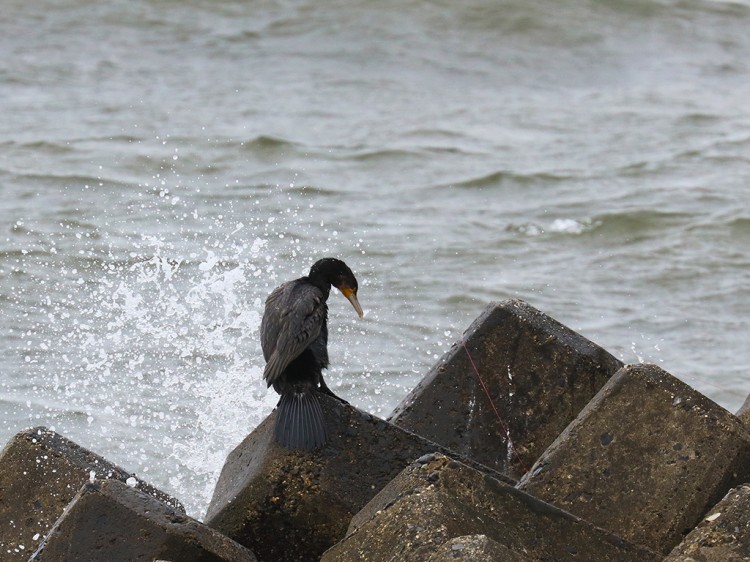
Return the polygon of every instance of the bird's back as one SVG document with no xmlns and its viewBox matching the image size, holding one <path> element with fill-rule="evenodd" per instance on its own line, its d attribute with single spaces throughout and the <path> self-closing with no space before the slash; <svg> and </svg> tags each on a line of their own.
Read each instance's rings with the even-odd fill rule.
<svg viewBox="0 0 750 562">
<path fill-rule="evenodd" d="M 326 300 L 321 290 L 307 281 L 305 277 L 283 284 L 275 289 L 267 298 L 260 331 L 262 351 L 267 362 L 264 374 L 265 381 L 270 385 L 278 378 L 287 366 L 293 360 L 318 338 L 327 316 Z"/>
</svg>

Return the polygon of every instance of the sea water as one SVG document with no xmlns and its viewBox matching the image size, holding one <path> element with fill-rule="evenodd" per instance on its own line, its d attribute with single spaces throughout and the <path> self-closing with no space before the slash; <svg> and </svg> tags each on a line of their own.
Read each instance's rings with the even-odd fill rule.
<svg viewBox="0 0 750 562">
<path fill-rule="evenodd" d="M 278 397 L 263 386 L 258 331 L 265 296 L 279 283 L 305 274 L 319 256 L 344 258 L 358 276 L 364 320 L 334 291 L 330 300 L 330 388 L 355 405 L 385 417 L 492 300 L 521 298 L 602 346 L 625 362 L 654 362 L 732 411 L 749 394 L 748 293 L 750 226 L 750 8 L 747 3 L 700 0 L 519 2 L 372 1 L 157 1 L 109 2 L 5 0 L 0 25 L 0 442 L 28 426 L 47 425 L 181 499 L 195 517 L 203 515 L 226 454 L 272 410 Z"/>
</svg>

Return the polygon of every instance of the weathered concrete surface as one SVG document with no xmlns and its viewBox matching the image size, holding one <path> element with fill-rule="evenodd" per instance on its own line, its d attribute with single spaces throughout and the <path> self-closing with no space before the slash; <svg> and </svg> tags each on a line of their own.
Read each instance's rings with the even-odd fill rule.
<svg viewBox="0 0 750 562">
<path fill-rule="evenodd" d="M 747 426 L 750 426 L 750 395 L 749 395 L 735 415 L 739 418 L 741 422 Z"/>
<path fill-rule="evenodd" d="M 654 365 L 636 365 L 622 368 L 540 458 L 530 472 L 519 484 L 519 488 L 630 540 L 666 554 L 699 522 L 704 513 L 732 487 L 746 480 L 750 474 L 750 437 L 737 418 L 707 398 Z"/>
<path fill-rule="evenodd" d="M 454 538 L 448 541 L 436 549 L 434 553 L 428 558 L 428 562 L 449 562 L 453 561 L 480 562 L 533 562 L 533 560 L 513 551 L 489 538 L 485 535 L 471 535 Z"/>
<path fill-rule="evenodd" d="M 125 481 L 134 476 L 97 455 L 47 428 L 39 427 L 18 433 L 6 446 L 0 454 L 0 560 L 26 560 L 38 543 L 38 539 L 44 536 L 85 482 L 90 480 L 92 473 L 98 478 L 111 478 Z M 137 487 L 159 499 L 184 510 L 178 502 L 164 493 L 138 480 Z"/>
<path fill-rule="evenodd" d="M 598 346 L 519 299 L 490 304 L 465 332 L 462 341 L 455 344 L 393 412 L 390 421 L 514 478 L 520 477 L 597 392 L 623 364 Z M 472 365 L 472 359 L 488 389 L 503 422 L 499 421 Z"/>
<path fill-rule="evenodd" d="M 384 486 L 415 458 L 443 448 L 371 415 L 322 395 L 321 403 L 329 432 L 329 440 L 324 448 L 310 452 L 291 451 L 279 446 L 273 439 L 275 411 L 229 455 L 218 482 L 205 519 L 207 524 L 253 550 L 259 560 L 270 562 L 317 561 L 323 552 L 342 538 L 352 517 Z"/>
<path fill-rule="evenodd" d="M 105 480 L 85 484 L 56 523 L 30 562 L 72 562 L 76 561 L 127 562 L 139 561 L 150 562 L 156 560 L 190 562 L 257 562 L 252 552 L 212 529 L 148 495 L 117 480 Z"/>
<path fill-rule="evenodd" d="M 744 485 L 730 491 L 703 519 L 671 553 L 664 562 L 738 562 L 750 560 L 750 486 Z"/>
<path fill-rule="evenodd" d="M 480 533 L 522 559 L 558 561 L 635 562 L 659 562 L 663 556 L 628 542 L 461 463 L 440 454 L 420 459 L 403 471 L 376 496 L 352 522 L 346 538 L 325 553 L 320 562 L 350 562 L 358 559 L 373 562 L 398 561 L 425 562 L 440 554 L 450 539 Z"/>
</svg>

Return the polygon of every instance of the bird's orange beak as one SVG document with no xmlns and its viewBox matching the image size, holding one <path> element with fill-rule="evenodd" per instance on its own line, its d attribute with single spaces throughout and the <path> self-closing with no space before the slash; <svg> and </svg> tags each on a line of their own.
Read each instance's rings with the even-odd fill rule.
<svg viewBox="0 0 750 562">
<path fill-rule="evenodd" d="M 339 288 L 341 292 L 345 297 L 352 305 L 357 313 L 358 313 L 359 317 L 363 317 L 364 313 L 358 301 L 357 296 L 355 290 L 347 286 Z"/>
</svg>

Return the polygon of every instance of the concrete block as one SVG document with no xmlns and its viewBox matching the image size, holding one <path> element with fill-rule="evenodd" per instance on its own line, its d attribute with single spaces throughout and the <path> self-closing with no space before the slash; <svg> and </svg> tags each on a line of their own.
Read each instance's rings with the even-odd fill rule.
<svg viewBox="0 0 750 562">
<path fill-rule="evenodd" d="M 750 485 L 744 485 L 730 491 L 702 520 L 670 554 L 664 562 L 738 562 L 750 560 Z"/>
<path fill-rule="evenodd" d="M 456 343 L 393 412 L 389 421 L 514 478 L 520 477 L 597 392 L 623 364 L 600 347 L 519 299 L 490 304 L 465 332 L 462 341 Z M 477 376 L 474 364 L 491 397 L 491 403 Z M 499 422 L 495 408 L 503 421 Z"/>
<path fill-rule="evenodd" d="M 137 479 L 131 474 L 101 457 L 43 426 L 19 432 L 0 453 L 0 532 L 0 560 L 25 560 L 38 544 L 38 539 L 44 536 L 85 482 L 89 481 L 93 475 L 97 478 L 107 478 L 135 482 L 138 488 L 184 511 L 177 500 Z"/>
<path fill-rule="evenodd" d="M 532 559 L 511 550 L 484 535 L 470 535 L 455 538 L 448 541 L 436 549 L 434 553 L 428 558 L 428 562 L 450 562 L 455 561 L 478 562 L 534 562 Z"/>
<path fill-rule="evenodd" d="M 317 561 L 323 552 L 342 538 L 352 517 L 384 486 L 415 458 L 443 448 L 420 437 L 322 394 L 320 399 L 329 432 L 329 440 L 323 448 L 308 452 L 287 450 L 276 443 L 273 436 L 275 412 L 260 424 L 228 457 L 217 484 L 205 519 L 207 524 L 253 550 L 259 560 L 295 562 Z"/>
<path fill-rule="evenodd" d="M 148 495 L 117 480 L 105 480 L 85 484 L 56 523 L 30 562 L 128 562 L 140 560 L 151 562 L 156 560 L 180 562 L 257 562 L 252 552 L 212 529 Z"/>
<path fill-rule="evenodd" d="M 750 437 L 737 418 L 701 394 L 655 365 L 632 365 L 620 370 L 540 458 L 518 487 L 540 498 L 637 543 L 666 554 L 699 522 L 704 513 L 733 487 L 750 477 Z"/>
<path fill-rule="evenodd" d="M 354 560 L 429 562 L 444 554 L 450 543 L 450 553 L 457 542 L 449 543 L 454 538 L 480 534 L 499 545 L 495 552 L 509 551 L 513 554 L 496 560 L 525 560 L 620 562 L 658 562 L 663 557 L 643 547 L 637 546 L 495 479 L 485 473 L 443 455 L 433 455 L 421 459 L 404 470 L 375 497 L 351 523 L 346 538 L 323 554 L 321 562 L 350 562 Z"/>
</svg>

